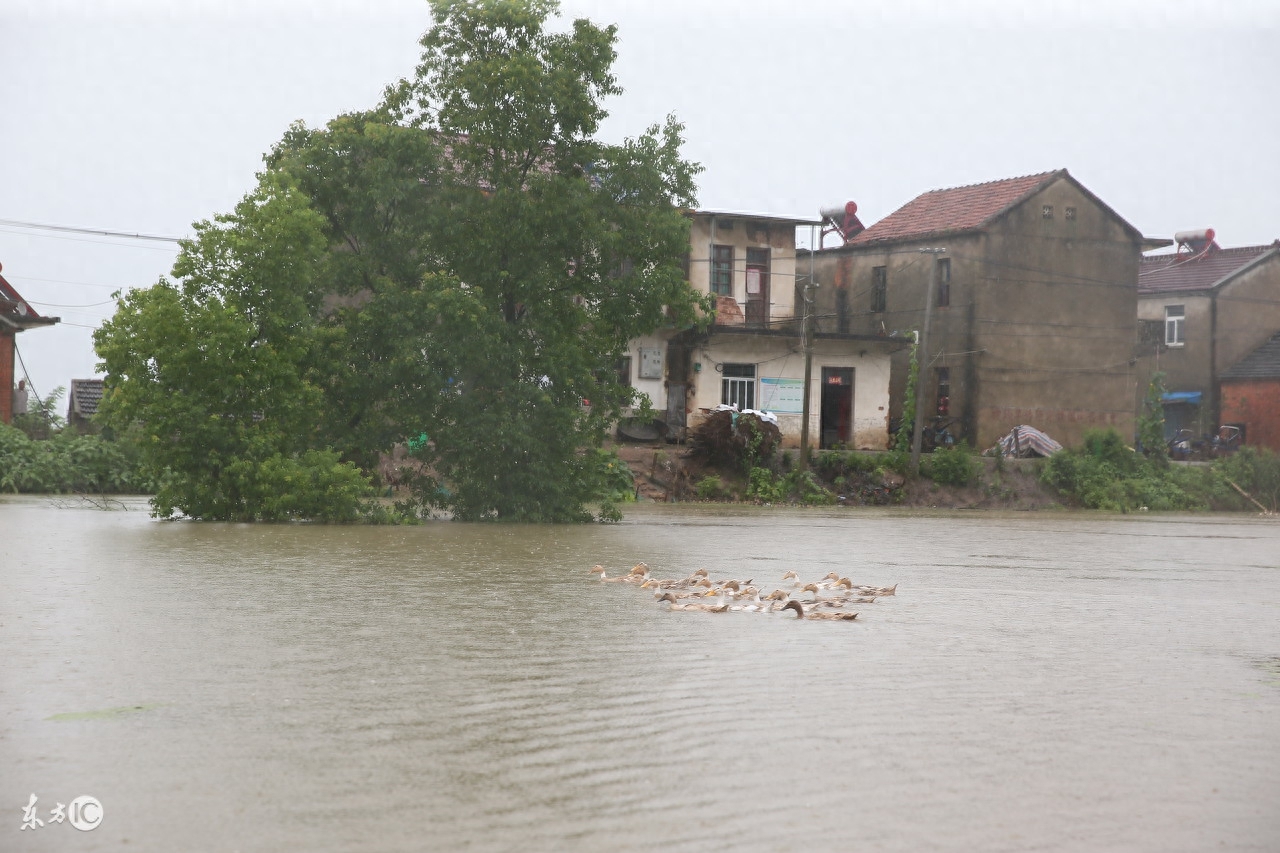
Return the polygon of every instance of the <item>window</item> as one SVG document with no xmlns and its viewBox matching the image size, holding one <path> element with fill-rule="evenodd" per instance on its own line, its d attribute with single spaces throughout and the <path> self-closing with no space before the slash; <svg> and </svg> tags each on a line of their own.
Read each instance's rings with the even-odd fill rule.
<svg viewBox="0 0 1280 853">
<path fill-rule="evenodd" d="M 1073 206 L 1066 206 L 1065 209 L 1065 220 L 1076 220 L 1076 208 Z"/>
<path fill-rule="evenodd" d="M 711 292 L 717 295 L 732 296 L 733 246 L 715 245 L 713 249 L 710 284 Z"/>
<path fill-rule="evenodd" d="M 936 260 L 937 276 L 936 307 L 947 307 L 950 303 L 951 263 L 949 257 Z"/>
<path fill-rule="evenodd" d="M 1054 214 L 1054 210 L 1053 205 L 1046 204 L 1042 206 L 1042 218 L 1047 219 L 1052 219 Z"/>
<path fill-rule="evenodd" d="M 722 369 L 722 403 L 738 406 L 739 410 L 755 408 L 755 386 L 756 366 L 752 364 L 723 364 Z"/>
<path fill-rule="evenodd" d="M 632 387 L 632 357 L 628 355 L 621 357 L 617 363 L 617 379 L 620 385 L 627 387 Z"/>
<path fill-rule="evenodd" d="M 936 407 L 938 416 L 947 416 L 949 412 L 950 384 L 949 367 L 940 367 L 935 369 L 936 387 Z"/>
<path fill-rule="evenodd" d="M 848 291 L 843 288 L 839 288 L 835 292 L 837 323 L 837 329 L 838 333 L 845 334 L 849 333 Z"/>
<path fill-rule="evenodd" d="M 871 313 L 882 313 L 886 310 L 887 280 L 887 267 L 880 266 L 872 268 Z"/>
<path fill-rule="evenodd" d="M 1171 305 L 1165 307 L 1165 344 L 1172 347 L 1182 347 L 1185 342 L 1184 334 L 1185 306 L 1181 305 Z"/>
</svg>

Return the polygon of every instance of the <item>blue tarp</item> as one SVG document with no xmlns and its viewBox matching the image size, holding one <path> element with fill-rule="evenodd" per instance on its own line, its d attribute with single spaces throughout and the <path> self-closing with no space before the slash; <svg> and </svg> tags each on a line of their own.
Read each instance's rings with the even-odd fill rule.
<svg viewBox="0 0 1280 853">
<path fill-rule="evenodd" d="M 1202 392 L 1191 392 L 1169 392 L 1162 395 L 1161 403 L 1168 404 L 1180 404 L 1200 405 L 1202 397 Z"/>
</svg>

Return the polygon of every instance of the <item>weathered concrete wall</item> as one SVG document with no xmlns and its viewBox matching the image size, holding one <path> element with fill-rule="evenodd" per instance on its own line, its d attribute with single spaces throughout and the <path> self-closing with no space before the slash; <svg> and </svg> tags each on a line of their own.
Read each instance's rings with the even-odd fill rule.
<svg viewBox="0 0 1280 853">
<path fill-rule="evenodd" d="M 1280 328 L 1280 254 L 1275 254 L 1237 276 L 1224 285 L 1217 298 L 1217 341 L 1213 371 L 1215 377 L 1250 354 L 1255 349 L 1268 341 Z"/>
<path fill-rule="evenodd" d="M 710 270 L 713 244 L 733 246 L 732 297 L 742 305 L 747 303 L 746 265 L 747 249 L 767 249 L 769 253 L 769 282 L 770 320 L 785 319 L 795 316 L 795 287 L 796 275 L 795 224 L 721 214 L 695 213 L 691 226 L 691 249 L 689 271 L 690 284 L 700 293 L 708 293 L 710 289 Z"/>
<path fill-rule="evenodd" d="M 1111 427 L 1127 439 L 1134 435 L 1137 374 L 1135 359 L 1136 286 L 1141 247 L 1135 236 L 1111 213 L 1067 179 L 1059 179 L 1003 216 L 987 233 L 984 272 L 977 288 L 974 345 L 982 351 L 979 361 L 978 445 L 985 447 L 1017 423 L 1028 422 L 1069 446 L 1078 443 L 1087 429 Z M 1026 420 L 1028 411 L 1038 420 Z"/>
<path fill-rule="evenodd" d="M 924 370 L 926 417 L 938 411 L 937 368 L 948 368 L 950 383 L 949 416 L 959 419 L 961 434 L 978 448 L 989 447 L 1015 424 L 1030 423 L 1067 445 L 1077 443 L 1087 428 L 1112 427 L 1131 438 L 1139 385 L 1145 390 L 1146 379 L 1135 359 L 1136 282 L 1141 247 L 1119 219 L 1064 177 L 998 219 L 986 232 L 828 250 L 817 255 L 817 312 L 826 331 L 844 323 L 850 332 L 905 337 L 923 325 L 924 305 L 934 257 L 919 250 L 944 247 L 951 262 L 950 304 L 932 311 L 928 361 Z M 908 356 L 906 350 L 894 356 L 890 416 L 900 418 L 906 391 Z M 871 311 L 875 267 L 887 269 L 884 311 Z"/>
<path fill-rule="evenodd" d="M 1183 345 L 1166 345 L 1163 327 L 1159 337 L 1161 343 L 1153 360 L 1153 368 L 1165 374 L 1165 386 L 1170 391 L 1198 391 L 1202 393 L 1207 404 L 1211 398 L 1215 373 L 1212 369 L 1213 313 L 1212 297 L 1200 290 L 1144 296 L 1139 300 L 1137 312 L 1138 319 L 1164 323 L 1166 306 L 1184 306 Z"/>
<path fill-rule="evenodd" d="M 787 397 L 788 402 L 767 399 L 769 380 L 788 380 L 790 384 L 800 383 L 798 394 L 803 392 L 804 358 L 798 338 L 749 335 L 722 334 L 714 336 L 699 349 L 695 358 L 696 373 L 691 395 L 690 422 L 691 427 L 722 401 L 722 376 L 720 369 L 724 363 L 756 365 L 755 394 L 757 408 L 767 408 L 778 416 L 784 447 L 799 447 L 803 425 L 802 408 L 794 395 Z M 857 449 L 886 449 L 888 440 L 888 404 L 887 380 L 890 370 L 889 354 L 882 352 L 872 352 L 846 341 L 815 341 L 810 382 L 810 445 L 816 448 L 819 443 L 822 368 L 852 368 L 854 372 L 852 443 Z"/>
<path fill-rule="evenodd" d="M 1246 425 L 1245 434 L 1246 444 L 1257 447 L 1265 447 L 1280 453 L 1280 379 L 1255 379 L 1251 380 L 1223 380 L 1221 390 L 1221 422 L 1226 423 L 1242 423 Z"/>
</svg>

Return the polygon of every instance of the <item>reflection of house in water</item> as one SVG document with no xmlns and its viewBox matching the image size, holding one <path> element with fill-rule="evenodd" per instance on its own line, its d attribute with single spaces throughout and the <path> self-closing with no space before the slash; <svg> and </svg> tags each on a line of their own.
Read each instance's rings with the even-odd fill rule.
<svg viewBox="0 0 1280 853">
<path fill-rule="evenodd" d="M 15 385 L 15 367 L 17 352 L 16 334 L 31 328 L 56 324 L 61 318 L 42 316 L 22 297 L 4 277 L 0 274 L 0 423 L 11 423 L 14 414 L 26 412 L 26 390 Z"/>
<path fill-rule="evenodd" d="M 693 210 L 687 269 L 689 284 L 698 292 L 715 296 L 715 322 L 705 331 L 665 328 L 631 342 L 629 355 L 620 369 L 627 381 L 651 400 L 677 434 L 697 424 L 707 411 L 722 403 L 776 413 L 785 446 L 800 445 L 806 368 L 802 331 L 809 260 L 797 263 L 796 230 L 804 225 L 816 229 L 820 220 L 777 216 Z M 885 449 L 888 441 L 888 405 L 889 353 L 904 344 L 873 335 L 823 328 L 812 335 L 809 433 L 811 446 Z"/>
<path fill-rule="evenodd" d="M 1165 373 L 1166 434 L 1171 435 L 1184 428 L 1198 435 L 1213 432 L 1220 423 L 1234 423 L 1224 407 L 1225 372 L 1280 332 L 1280 239 L 1268 245 L 1220 248 L 1212 228 L 1176 234 L 1177 252 L 1142 258 L 1138 286 L 1138 319 L 1153 332 L 1154 368 Z"/>
</svg>

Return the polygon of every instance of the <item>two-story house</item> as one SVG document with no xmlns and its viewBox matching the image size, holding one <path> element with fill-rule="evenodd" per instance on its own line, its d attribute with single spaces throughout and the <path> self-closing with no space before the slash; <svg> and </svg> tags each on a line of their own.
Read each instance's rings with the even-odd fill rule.
<svg viewBox="0 0 1280 853">
<path fill-rule="evenodd" d="M 674 434 L 679 435 L 720 404 L 773 412 L 778 418 L 784 446 L 796 447 L 801 441 L 807 355 L 810 447 L 884 449 L 888 442 L 890 354 L 901 342 L 812 325 L 809 336 L 804 335 L 805 310 L 812 310 L 809 259 L 797 265 L 796 228 L 816 229 L 821 223 L 814 219 L 701 210 L 690 212 L 690 246 L 687 265 L 690 287 L 715 297 L 716 312 L 708 330 L 664 328 L 634 341 L 621 368 L 630 383 L 664 413 Z"/>
<path fill-rule="evenodd" d="M 1016 425 L 1033 425 L 1065 445 L 1078 443 L 1086 429 L 1113 427 L 1127 438 L 1133 435 L 1136 409 L 1147 380 L 1136 364 L 1135 314 L 1139 262 L 1144 249 L 1169 243 L 1149 240 L 1064 170 L 926 192 L 868 228 L 848 237 L 843 246 L 817 251 L 817 311 L 823 329 L 866 335 L 909 337 L 930 318 L 926 350 L 921 356 L 925 416 L 950 420 L 950 430 L 979 449 L 989 447 Z M 892 416 L 901 417 L 909 370 L 908 354 L 895 353 L 891 386 Z M 927 294 L 932 287 L 933 301 L 926 313 Z"/>
<path fill-rule="evenodd" d="M 22 297 L 4 277 L 0 274 L 0 423 L 11 423 L 15 411 L 14 402 L 18 392 L 15 386 L 15 368 L 16 334 L 31 328 L 56 324 L 60 318 L 42 316 Z"/>
<path fill-rule="evenodd" d="M 1167 436 L 1188 428 L 1198 435 L 1212 432 L 1223 422 L 1221 376 L 1280 331 L 1280 239 L 1268 245 L 1220 248 L 1212 228 L 1176 234 L 1177 252 L 1143 257 L 1138 277 L 1138 317 L 1150 330 L 1153 369 L 1165 373 L 1165 415 Z"/>
</svg>

